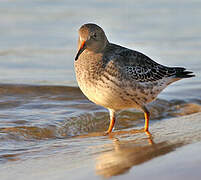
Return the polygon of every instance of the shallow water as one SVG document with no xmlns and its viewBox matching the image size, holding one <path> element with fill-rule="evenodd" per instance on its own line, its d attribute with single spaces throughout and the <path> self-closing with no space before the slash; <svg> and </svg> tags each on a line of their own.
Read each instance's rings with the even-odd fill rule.
<svg viewBox="0 0 201 180">
<path fill-rule="evenodd" d="M 6 163 L 0 165 L 1 178 L 6 180 L 14 178 L 18 180 L 22 179 L 33 180 L 38 178 L 46 180 L 47 179 L 55 180 L 60 179 L 103 179 L 100 177 L 109 178 L 115 175 L 117 179 L 127 178 L 126 179 L 165 179 L 177 179 L 181 177 L 186 180 L 190 178 L 197 180 L 200 176 L 200 166 L 201 160 L 200 156 L 201 124 L 201 113 L 197 113 L 191 115 L 163 120 L 152 124 L 152 134 L 144 134 L 143 129 L 139 130 L 131 128 L 124 130 L 114 132 L 109 136 L 103 136 L 103 133 L 91 133 L 69 138 L 46 141 L 42 147 L 37 147 L 33 150 L 26 153 L 26 160 L 20 160 L 17 155 L 11 160 Z"/>
<path fill-rule="evenodd" d="M 57 153 L 61 150 L 58 146 L 63 146 L 67 140 L 69 141 L 73 141 L 72 137 L 83 135 L 96 132 L 104 132 L 107 128 L 109 124 L 109 116 L 107 110 L 101 107 L 95 105 L 86 99 L 79 89 L 75 87 L 59 86 L 50 86 L 16 85 L 2 85 L 0 87 L 0 93 L 1 97 L 0 106 L 0 158 L 2 163 L 9 161 L 26 159 L 32 157 L 39 157 Z M 166 118 L 182 116 L 199 112 L 201 112 L 201 100 L 198 98 L 196 99 L 176 100 L 178 99 L 170 100 L 158 99 L 149 105 L 149 108 L 151 112 L 152 123 L 162 120 Z M 144 114 L 141 112 L 132 109 L 130 110 L 120 112 L 118 116 L 118 121 L 114 130 L 125 130 L 130 128 L 137 129 L 141 129 L 144 124 Z M 82 143 L 78 140 L 77 145 L 79 150 Z M 57 146 L 49 149 L 48 146 Z"/>
<path fill-rule="evenodd" d="M 151 126 L 159 122 L 163 122 L 172 117 L 179 117 L 201 112 L 201 22 L 201 2 L 197 0 L 177 2 L 166 0 L 157 0 L 153 2 L 133 0 L 117 1 L 95 1 L 90 0 L 84 1 L 33 1 L 21 0 L 15 1 L 5 0 L 0 2 L 0 102 L 0 165 L 33 159 L 49 157 L 53 157 L 57 154 L 66 154 L 67 162 L 77 167 L 81 159 L 87 159 L 92 153 L 99 154 L 102 150 L 93 145 L 104 146 L 104 152 L 112 148 L 106 145 L 112 142 L 100 134 L 107 129 L 109 123 L 107 110 L 88 101 L 77 87 L 73 66 L 74 57 L 76 53 L 77 39 L 77 30 L 81 24 L 89 22 L 97 23 L 104 28 L 110 41 L 143 52 L 158 62 L 167 65 L 185 67 L 195 73 L 196 77 L 179 81 L 169 87 L 160 94 L 156 102 L 149 105 L 151 113 Z M 131 129 L 138 130 L 142 128 L 144 124 L 143 115 L 140 111 L 133 110 L 120 111 L 115 129 L 120 133 Z M 183 142 L 178 140 L 176 145 L 160 142 L 157 147 L 148 147 L 148 153 L 152 154 L 156 151 L 156 156 L 147 156 L 146 161 L 180 147 Z M 128 142 L 137 146 L 143 145 L 146 152 L 147 137 L 143 134 L 129 137 L 128 132 L 122 147 Z M 134 149 L 131 153 L 137 153 L 143 149 Z M 99 168 L 96 174 L 102 174 Z M 143 162 L 143 158 L 139 158 L 141 163 Z M 88 146 L 93 149 L 88 151 Z M 123 166 L 122 172 L 126 171 Z"/>
</svg>

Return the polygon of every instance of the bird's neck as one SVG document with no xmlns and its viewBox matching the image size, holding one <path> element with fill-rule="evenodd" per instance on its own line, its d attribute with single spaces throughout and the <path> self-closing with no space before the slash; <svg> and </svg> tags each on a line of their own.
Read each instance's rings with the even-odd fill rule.
<svg viewBox="0 0 201 180">
<path fill-rule="evenodd" d="M 86 49 L 85 49 L 83 53 L 80 55 L 78 60 L 76 62 L 75 60 L 75 65 L 76 73 L 78 73 L 86 78 L 88 78 L 95 75 L 99 74 L 99 70 L 100 72 L 103 66 L 103 59 L 102 61 L 103 54 L 101 53 L 95 53 Z"/>
</svg>

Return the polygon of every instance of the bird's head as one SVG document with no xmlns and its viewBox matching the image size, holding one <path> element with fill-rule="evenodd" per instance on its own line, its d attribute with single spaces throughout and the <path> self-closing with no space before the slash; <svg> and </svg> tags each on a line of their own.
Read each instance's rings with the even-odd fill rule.
<svg viewBox="0 0 201 180">
<path fill-rule="evenodd" d="M 78 50 L 77 54 L 75 58 L 76 61 L 85 49 L 98 53 L 98 52 L 102 52 L 106 46 L 108 42 L 107 38 L 102 28 L 95 24 L 84 24 L 79 30 L 78 48 Z"/>
</svg>

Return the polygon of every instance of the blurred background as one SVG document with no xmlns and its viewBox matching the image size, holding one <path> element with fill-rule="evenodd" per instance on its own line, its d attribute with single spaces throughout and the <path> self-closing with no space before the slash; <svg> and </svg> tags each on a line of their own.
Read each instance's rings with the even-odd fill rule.
<svg viewBox="0 0 201 180">
<path fill-rule="evenodd" d="M 153 1 L 139 0 L 112 1 L 113 0 L 87 0 L 83 1 L 65 0 L 61 0 L 57 1 L 53 0 L 2 0 L 0 3 L 0 83 L 62 85 L 76 86 L 73 63 L 77 48 L 78 29 L 82 24 L 92 22 L 101 26 L 105 31 L 110 41 L 142 52 L 158 62 L 166 65 L 177 66 L 183 66 L 190 70 L 194 71 L 198 77 L 200 77 L 201 63 L 201 1 L 197 0 L 184 0 L 180 1 L 166 0 L 157 0 Z M 198 84 L 198 79 L 195 78 L 182 81 L 174 85 L 169 89 L 168 93 L 171 93 L 171 89 L 178 86 L 183 85 L 183 90 L 193 83 L 196 88 L 200 87 L 200 80 Z M 190 89 L 186 89 L 186 92 Z"/>
</svg>

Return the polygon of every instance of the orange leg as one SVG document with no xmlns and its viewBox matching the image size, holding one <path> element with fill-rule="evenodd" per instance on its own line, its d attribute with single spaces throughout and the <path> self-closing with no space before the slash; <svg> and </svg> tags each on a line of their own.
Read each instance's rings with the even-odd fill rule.
<svg viewBox="0 0 201 180">
<path fill-rule="evenodd" d="M 110 114 L 110 124 L 108 129 L 106 133 L 107 134 L 111 133 L 113 128 L 114 127 L 116 118 L 115 117 L 115 112 L 113 110 L 109 110 Z"/>
<path fill-rule="evenodd" d="M 150 113 L 149 112 L 146 107 L 143 108 L 144 112 L 145 122 L 144 131 L 148 132 L 149 126 Z"/>
<path fill-rule="evenodd" d="M 148 141 L 150 145 L 153 145 L 154 144 L 152 135 L 149 131 L 145 131 L 145 132 L 148 137 Z"/>
<path fill-rule="evenodd" d="M 149 113 L 145 112 L 144 114 L 145 118 L 145 125 L 144 130 L 147 131 L 148 131 L 149 127 Z"/>
</svg>

